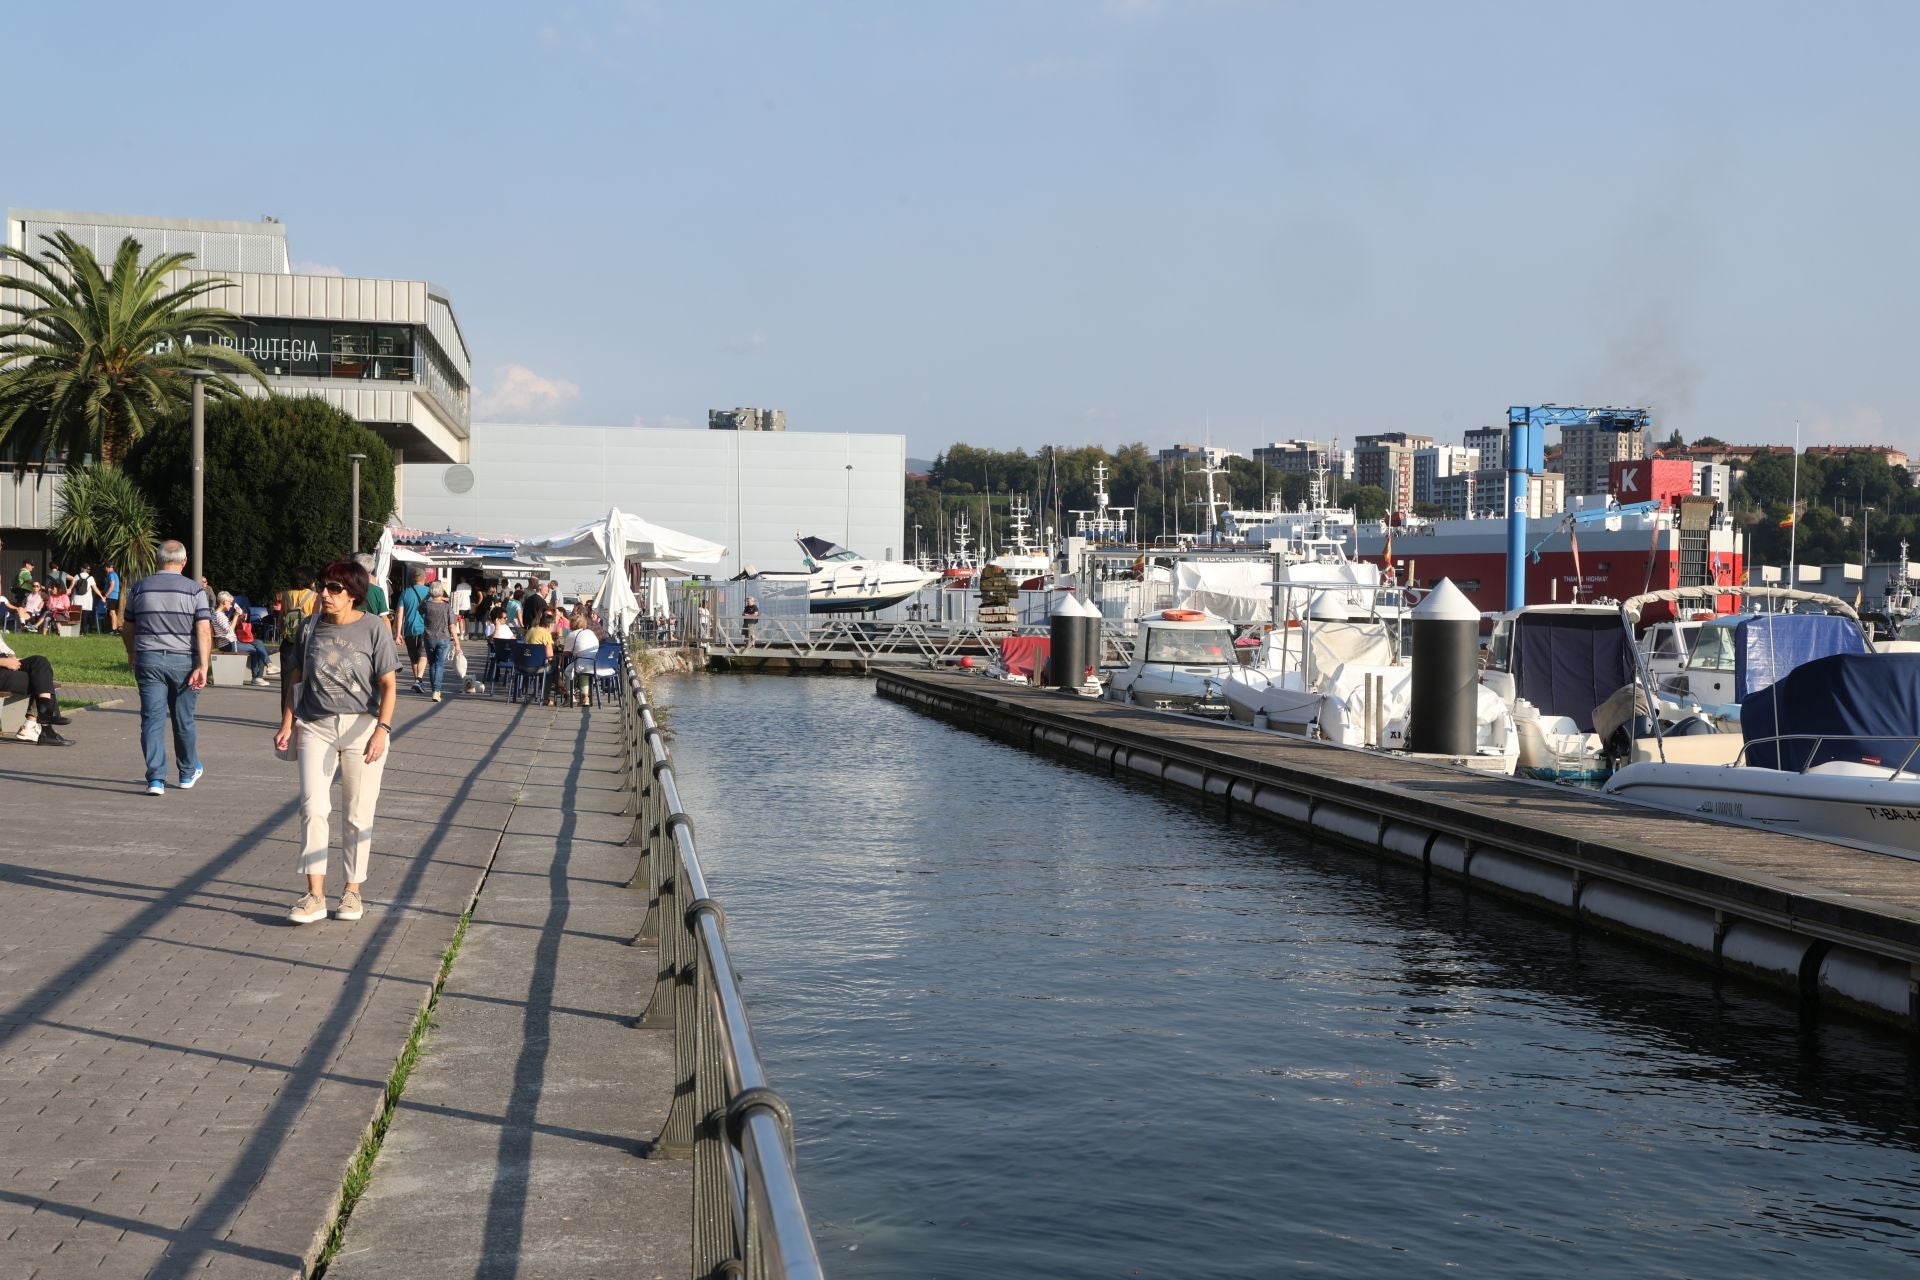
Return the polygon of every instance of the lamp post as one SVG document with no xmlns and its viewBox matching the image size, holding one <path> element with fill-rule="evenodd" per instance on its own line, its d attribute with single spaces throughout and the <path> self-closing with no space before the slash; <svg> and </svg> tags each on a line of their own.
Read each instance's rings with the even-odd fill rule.
<svg viewBox="0 0 1920 1280">
<path fill-rule="evenodd" d="M 1862 584 L 1865 582 L 1866 567 L 1870 561 L 1868 538 L 1868 531 L 1871 513 L 1875 508 L 1871 506 L 1862 506 L 1862 524 L 1863 528 L 1862 545 L 1863 556 L 1862 567 Z"/>
<path fill-rule="evenodd" d="M 921 561 L 921 524 L 916 521 L 913 527 L 915 536 L 915 560 L 916 566 Z"/>
<path fill-rule="evenodd" d="M 851 541 L 850 527 L 851 523 L 851 483 L 853 471 L 853 466 L 850 462 L 845 465 L 846 479 L 846 504 L 845 527 L 842 546 L 847 546 Z"/>
<path fill-rule="evenodd" d="M 351 465 L 351 531 L 350 542 L 351 552 L 357 556 L 360 550 L 361 526 L 360 522 L 361 472 L 361 464 L 369 455 L 355 452 L 348 455 Z"/>
<path fill-rule="evenodd" d="M 204 511 L 205 397 L 205 380 L 216 375 L 210 369 L 189 369 L 184 372 L 191 381 L 191 535 L 189 581 L 207 576 L 203 558 Z"/>
</svg>

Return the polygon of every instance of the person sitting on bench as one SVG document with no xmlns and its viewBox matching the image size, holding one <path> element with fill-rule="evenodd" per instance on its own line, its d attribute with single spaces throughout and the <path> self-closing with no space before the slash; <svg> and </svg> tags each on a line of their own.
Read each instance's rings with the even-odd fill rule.
<svg viewBox="0 0 1920 1280">
<path fill-rule="evenodd" d="M 15 736 L 17 741 L 55 746 L 69 745 L 69 741 L 58 734 L 54 726 L 69 724 L 69 719 L 60 713 L 51 663 L 42 655 L 19 658 L 4 641 L 0 639 L 0 694 L 26 694 L 29 699 L 25 722 Z"/>
</svg>

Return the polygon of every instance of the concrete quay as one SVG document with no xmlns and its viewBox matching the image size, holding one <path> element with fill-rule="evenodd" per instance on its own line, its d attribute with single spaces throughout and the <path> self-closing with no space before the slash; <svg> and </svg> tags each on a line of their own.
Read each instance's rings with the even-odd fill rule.
<svg viewBox="0 0 1920 1280">
<path fill-rule="evenodd" d="M 0 747 L 0 1276 L 308 1276 L 335 1221 L 344 1175 L 383 1106 L 387 1083 L 465 911 L 479 905 L 371 1181 L 332 1269 L 338 1275 L 435 1274 L 384 1244 L 383 1223 L 397 1222 L 462 1275 L 677 1274 L 689 1252 L 685 1166 L 639 1160 L 668 1103 L 664 1047 L 624 1025 L 653 981 L 653 958 L 627 946 L 645 903 L 626 889 L 624 797 L 611 794 L 616 712 L 559 711 L 456 696 L 438 706 L 404 692 L 378 816 L 364 919 L 296 927 L 284 920 L 298 881 L 297 780 L 269 749 L 276 692 L 241 688 L 203 692 L 198 723 L 206 776 L 194 790 L 142 795 L 135 704 L 74 713 L 70 748 Z"/>
<path fill-rule="evenodd" d="M 1427 872 L 1550 908 L 1580 924 L 1638 939 L 1789 993 L 1811 1010 L 1840 1010 L 1920 1033 L 1920 862 L 1792 835 L 1740 828 L 1627 803 L 1596 792 L 1445 766 L 953 673 L 885 671 L 877 674 L 878 695 L 1014 744 L 1074 758 L 1113 776 L 1175 785 L 1232 811 L 1300 826 L 1323 838 L 1409 860 Z"/>
</svg>

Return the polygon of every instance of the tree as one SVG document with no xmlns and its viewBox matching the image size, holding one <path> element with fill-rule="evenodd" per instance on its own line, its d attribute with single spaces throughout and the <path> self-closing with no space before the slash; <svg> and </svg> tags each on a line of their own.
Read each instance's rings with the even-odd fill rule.
<svg viewBox="0 0 1920 1280">
<path fill-rule="evenodd" d="M 361 468 L 361 546 L 370 549 L 393 507 L 392 451 L 373 431 L 342 411 L 312 397 L 274 397 L 225 401 L 209 410 L 206 425 L 204 553 L 208 578 L 216 586 L 260 598 L 350 551 L 351 453 L 367 454 Z M 183 540 L 190 530 L 190 427 L 173 419 L 150 432 L 129 454 L 126 467 L 148 492 L 159 509 L 162 530 Z"/>
<path fill-rule="evenodd" d="M 166 275 L 192 261 L 187 253 L 162 254 L 142 267 L 140 242 L 123 238 L 109 274 L 103 272 L 92 251 L 64 231 L 45 238 L 51 247 L 38 256 L 0 245 L 0 260 L 19 264 L 6 283 L 21 296 L 0 304 L 0 377 L 0 446 L 13 445 L 18 458 L 56 457 L 73 466 L 90 456 L 117 466 L 133 443 L 158 423 L 183 411 L 190 393 L 186 369 L 213 369 L 206 393 L 217 401 L 241 394 L 229 371 L 250 377 L 264 387 L 266 378 L 250 359 L 212 339 L 231 336 L 239 316 L 199 301 L 230 282 L 218 277 L 168 287 Z"/>
<path fill-rule="evenodd" d="M 1707 435 L 1696 438 L 1695 447 L 1700 448 L 1727 448 L 1726 442 L 1715 436 Z"/>
<path fill-rule="evenodd" d="M 151 502 L 125 471 L 103 465 L 91 465 L 68 472 L 63 478 L 52 530 L 53 540 L 70 562 L 88 563 L 97 568 L 112 563 L 128 583 L 153 572 L 156 562 L 158 516 Z"/>
<path fill-rule="evenodd" d="M 1379 486 L 1369 485 L 1356 485 L 1347 489 L 1344 495 L 1345 502 L 1353 510 L 1356 520 L 1363 522 L 1376 522 L 1384 519 L 1388 509 L 1388 497 L 1386 491 Z"/>
</svg>

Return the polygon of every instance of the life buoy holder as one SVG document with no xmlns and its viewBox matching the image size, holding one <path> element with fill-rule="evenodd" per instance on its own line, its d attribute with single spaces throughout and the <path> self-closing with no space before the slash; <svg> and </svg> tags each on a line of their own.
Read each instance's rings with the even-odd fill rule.
<svg viewBox="0 0 1920 1280">
<path fill-rule="evenodd" d="M 1206 619 L 1207 614 L 1202 610 L 1175 608 L 1170 608 L 1162 611 L 1161 619 L 1169 621 L 1200 621 Z"/>
</svg>

